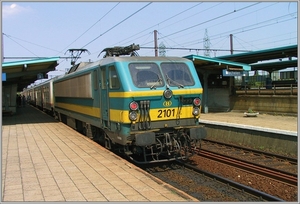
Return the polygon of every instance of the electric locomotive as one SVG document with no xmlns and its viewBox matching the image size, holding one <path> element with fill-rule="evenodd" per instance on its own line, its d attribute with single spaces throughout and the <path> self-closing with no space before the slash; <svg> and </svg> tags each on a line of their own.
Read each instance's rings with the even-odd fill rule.
<svg viewBox="0 0 300 204">
<path fill-rule="evenodd" d="M 200 140 L 206 136 L 205 128 L 199 125 L 199 119 L 201 111 L 201 103 L 203 90 L 192 61 L 178 57 L 143 57 L 137 55 L 138 45 L 134 44 L 126 47 L 116 47 L 104 49 L 105 55 L 101 60 L 94 62 L 85 62 L 74 65 L 66 75 L 53 81 L 54 109 L 58 119 L 108 148 L 128 155 L 131 159 L 141 163 L 159 162 L 180 159 L 185 159 L 192 155 L 191 151 L 200 146 Z"/>
</svg>

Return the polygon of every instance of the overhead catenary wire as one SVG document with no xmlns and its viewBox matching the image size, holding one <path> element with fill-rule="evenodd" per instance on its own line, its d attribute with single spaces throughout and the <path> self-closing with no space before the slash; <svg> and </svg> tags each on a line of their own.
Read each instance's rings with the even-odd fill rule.
<svg viewBox="0 0 300 204">
<path fill-rule="evenodd" d="M 202 50 L 206 50 L 208 49 L 200 48 L 182 48 L 170 47 L 166 47 L 163 49 L 176 50 L 189 50 L 189 51 L 193 50 L 198 51 Z M 213 49 L 209 49 L 207 50 L 216 51 L 231 51 L 228 49 L 219 49 L 211 48 Z M 234 51 L 243 52 L 248 52 L 252 50 L 232 50 Z M 155 49 L 152 47 L 141 47 L 139 48 L 146 49 Z"/>
<path fill-rule="evenodd" d="M 282 23 L 287 21 L 296 19 L 296 17 L 288 18 L 290 19 L 285 19 L 280 21 L 280 18 L 284 17 L 288 17 L 288 15 L 283 15 L 285 16 L 282 16 L 271 19 L 261 22 L 250 25 L 249 25 L 232 30 L 227 31 L 222 33 L 220 33 L 213 35 L 210 36 L 210 40 L 219 39 L 217 38 L 222 38 L 229 35 L 230 34 L 236 34 L 246 32 L 257 29 L 263 28 L 269 26 L 271 26 L 275 24 Z M 203 42 L 198 40 L 194 40 L 192 41 L 186 42 L 183 44 L 189 45 L 197 43 L 201 43 Z M 267 22 L 274 21 L 276 22 L 270 23 Z M 261 25 L 261 24 L 265 24 L 266 25 Z M 269 23 L 267 24 L 265 23 Z"/>
<path fill-rule="evenodd" d="M 260 3 L 260 2 L 256 3 L 250 5 L 237 10 L 234 10 L 230 12 L 226 13 L 216 17 L 200 23 L 194 25 L 181 30 L 177 31 L 166 36 L 167 37 L 172 36 L 170 35 L 174 35 L 176 34 L 190 29 L 195 27 L 212 21 L 226 16 L 240 11 L 256 5 Z"/>
<path fill-rule="evenodd" d="M 187 47 L 189 47 L 189 44 L 182 43 L 176 42 L 175 42 L 174 38 L 172 39 L 171 40 L 170 35 L 165 35 L 159 40 L 163 39 L 170 38 L 171 41 L 179 45 L 179 44 L 183 44 Z M 115 25 L 105 32 L 101 34 L 101 36 L 99 36 L 95 39 L 94 40 L 98 39 L 100 37 L 109 31 L 116 27 L 123 22 L 121 21 L 120 23 Z M 89 31 L 90 31 L 90 29 L 100 21 L 100 19 L 80 36 L 74 40 L 74 42 L 80 38 L 83 35 Z M 159 23 L 154 26 L 156 26 L 160 24 L 160 23 L 167 22 L 167 20 L 171 19 L 176 16 L 180 16 L 178 15 L 184 12 L 184 11 L 183 11 L 175 15 L 171 16 L 173 17 L 168 18 L 166 20 L 162 21 Z M 210 35 L 210 39 L 216 39 L 220 37 L 220 34 L 215 34 L 217 35 L 211 36 Z M 249 30 L 240 31 L 236 29 L 235 31 L 238 32 L 246 32 L 250 31 L 250 27 L 248 27 Z M 292 16 L 293 14 L 290 10 L 288 14 Z M 232 33 L 233 30 L 229 31 L 226 32 L 228 33 Z M 149 31 L 148 33 L 143 36 L 145 36 L 149 35 Z M 257 27 L 256 29 L 260 29 L 262 27 Z M 196 41 L 191 41 L 191 43 L 194 43 Z M 221 33 L 221 34 L 226 35 L 226 33 Z M 144 31 L 137 33 L 139 34 L 143 32 Z M 297 18 L 298 17 L 294 17 L 293 19 Z M 102 19 L 105 17 L 103 16 L 101 19 Z M 122 20 L 125 21 L 126 19 Z M 136 36 L 137 34 L 133 35 Z M 137 38 L 140 39 L 141 37 Z M 88 43 L 92 43 L 92 40 L 91 42 Z M 187 10 L 189 9 L 184 10 L 186 11 Z M 145 45 L 145 43 L 142 44 Z M 200 4 L 203 2 L 199 3 Z M 263 27 L 265 26 L 261 26 Z M 164 26 L 163 28 L 165 28 Z M 254 29 L 253 27 L 252 29 Z M 235 34 L 234 32 L 233 34 Z M 173 36 L 172 34 L 171 36 Z M 198 39 L 197 41 L 199 41 Z M 41 45 L 40 47 L 42 47 Z M 34 54 L 33 52 L 32 54 Z"/>
<path fill-rule="evenodd" d="M 276 37 L 289 35 L 292 33 L 288 32 L 288 33 L 277 35 L 275 36 L 262 38 L 250 41 L 248 41 L 248 42 L 244 40 L 239 38 L 239 40 L 243 41 L 246 44 L 250 44 L 248 45 L 253 46 L 254 41 L 255 42 L 259 42 L 259 44 L 260 45 L 269 44 L 270 42 L 265 43 L 260 42 L 261 41 L 263 41 L 267 39 L 269 40 L 273 38 L 278 38 Z M 290 38 L 285 38 L 281 40 L 280 41 L 284 40 L 284 41 L 293 39 L 297 39 L 297 37 L 292 38 L 288 37 Z M 293 31 L 295 32 L 291 32 L 293 33 L 297 33 L 297 31 Z M 279 42 L 279 41 L 280 40 L 276 40 L 275 42 Z M 237 38 L 236 35 L 235 38 Z M 270 43 L 275 43 L 273 42 L 272 42 Z M 257 49 L 259 49 L 258 47 Z"/>
<path fill-rule="evenodd" d="M 104 35 L 105 34 L 119 25 L 133 16 L 145 8 L 151 4 L 153 3 L 151 2 L 149 3 L 133 13 L 124 19 L 122 20 L 118 23 L 112 27 L 101 34 L 85 45 L 81 47 L 83 48 L 84 47 L 85 47 L 90 44 L 96 40 L 100 37 Z"/>
<path fill-rule="evenodd" d="M 41 45 L 35 44 L 37 43 L 30 42 L 26 40 L 19 38 L 13 36 L 5 33 L 3 33 L 1 34 L 5 36 L 17 44 L 21 47 L 28 51 L 34 55 L 37 56 L 36 54 L 35 54 L 24 46 L 19 43 L 15 40 L 13 39 L 16 39 L 23 42 L 34 45 L 35 46 L 39 47 L 53 51 L 57 51 L 56 52 L 58 51 Z"/>
<path fill-rule="evenodd" d="M 193 50 L 200 51 L 198 50 L 203 50 L 205 49 L 197 48 L 188 48 L 184 47 L 180 48 L 171 47 L 167 47 L 164 49 L 175 50 Z M 250 28 L 246 30 L 243 30 L 244 28 L 240 31 L 239 32 L 235 32 L 235 34 L 242 32 L 250 31 L 250 30 L 262 28 L 264 26 L 257 26 L 259 27 Z M 215 51 L 229 51 L 229 49 L 222 49 L 216 48 L 212 48 L 208 50 Z M 275 24 L 287 21 L 288 20 L 294 19 L 296 17 L 293 17 L 293 18 L 281 21 L 282 22 L 277 22 L 265 25 L 265 26 L 269 26 Z M 238 49 L 232 51 L 241 52 L 248 52 L 252 50 L 243 50 Z M 154 49 L 154 47 L 145 47 L 141 46 L 142 49 Z M 259 24 L 268 22 L 269 21 L 274 21 L 274 19 L 270 19 L 270 20 L 259 23 Z M 228 30 L 227 33 L 230 33 Z M 239 31 L 241 29 L 240 27 Z M 288 15 L 283 15 L 286 16 Z M 280 18 L 283 16 L 279 17 Z M 256 25 L 258 25 L 257 23 Z"/>
<path fill-rule="evenodd" d="M 179 20 L 174 23 L 168 25 L 160 29 L 161 30 L 162 30 L 171 26 L 173 26 L 178 23 L 182 21 L 186 20 L 200 14 L 201 13 L 202 13 L 218 6 L 224 3 L 225 2 L 220 2 L 222 3 L 219 3 L 210 7 L 200 11 L 201 12 L 197 12 L 197 13 L 187 17 L 183 19 Z"/>
<path fill-rule="evenodd" d="M 197 3 L 197 4 L 190 7 L 170 17 L 160 22 L 155 24 L 155 25 L 149 27 L 133 35 L 122 40 L 115 44 L 118 44 L 116 45 L 125 44 L 133 41 L 129 41 L 128 38 L 129 39 L 142 33 L 157 26 L 158 25 L 168 21 L 168 20 L 173 19 L 173 18 L 190 10 L 203 3 L 204 2 L 199 2 L 201 3 Z M 151 33 L 152 35 L 153 33 L 153 31 L 149 32 L 146 32 L 148 33 L 142 35 L 142 36 L 137 37 L 133 40 L 135 41 L 146 36 L 147 36 L 147 39 Z M 128 40 L 128 41 L 126 42 L 123 41 L 127 40 Z M 99 49 L 98 53 L 100 51 Z"/>
<path fill-rule="evenodd" d="M 198 6 L 204 2 L 200 2 L 202 3 L 199 3 L 188 8 L 170 17 L 164 20 L 159 22 L 160 23 L 156 23 L 156 24 L 149 27 L 129 37 L 121 41 L 118 42 L 120 43 L 137 35 L 151 29 L 155 28 L 156 26 L 168 21 L 174 18 L 175 17 L 179 16 L 179 15 L 184 13 L 196 7 L 197 6 Z M 147 35 L 148 35 L 149 31 L 148 33 L 142 36 L 143 37 Z M 142 37 L 138 37 L 137 39 L 141 38 Z"/>
<path fill-rule="evenodd" d="M 112 7 L 114 8 L 112 8 L 107 12 L 99 19 L 91 26 L 78 37 L 67 46 L 63 49 L 64 50 L 60 52 L 60 53 L 69 48 L 70 46 L 71 45 L 75 42 L 85 34 L 99 22 L 113 10 L 121 3 L 119 1 L 117 4 Z"/>
<path fill-rule="evenodd" d="M 226 16 L 243 10 L 251 7 L 256 5 L 260 3 L 260 2 L 257 3 L 249 5 L 237 10 L 235 10 L 219 16 L 215 18 L 211 19 L 208 20 L 194 25 L 176 32 L 166 35 L 163 37 L 157 38 L 160 40 L 162 39 L 176 34 L 190 29 L 203 24 L 213 21 Z M 149 42 L 145 43 L 147 44 L 152 43 L 153 41 Z"/>
<path fill-rule="evenodd" d="M 125 39 L 125 40 L 137 35 L 143 32 L 153 28 L 157 26 L 157 25 L 161 25 L 161 24 L 166 22 L 184 13 L 193 9 L 197 6 L 198 6 L 204 2 L 200 2 L 202 3 L 199 3 L 190 7 L 189 8 L 174 15 L 154 25 L 145 29 L 134 35 Z M 224 2 L 222 2 L 215 5 L 214 5 L 206 9 L 202 10 L 199 12 L 181 20 L 177 21 L 175 22 L 177 23 L 173 23 L 166 26 L 159 30 L 162 30 L 175 24 L 182 21 L 192 17 L 199 14 L 199 13 L 203 13 L 203 12 L 213 8 L 217 6 L 218 6 Z M 136 40 L 143 37 L 148 35 L 148 33 L 144 35 L 134 39 L 135 40 Z M 153 31 L 152 32 L 153 34 Z"/>
<path fill-rule="evenodd" d="M 200 31 L 204 31 L 206 29 L 210 29 L 216 26 L 223 25 L 224 25 L 224 23 L 232 21 L 238 18 L 240 18 L 251 14 L 267 8 L 273 6 L 279 2 L 276 2 L 276 3 L 262 7 L 262 8 L 255 9 L 255 11 L 252 11 L 242 15 L 233 17 L 233 18 L 223 21 L 220 22 L 216 24 L 210 26 L 206 26 L 206 27 L 200 30 L 196 30 L 186 34 L 186 33 L 182 35 L 180 35 L 174 38 L 177 38 L 189 35 L 190 34 L 196 33 L 197 36 Z M 183 44 L 187 44 L 187 46 L 189 45 L 186 43 L 191 43 L 189 42 L 184 42 Z M 232 33 L 232 31 L 227 31 L 230 33 Z M 192 43 L 196 41 L 194 40 L 192 41 L 191 41 Z M 216 34 L 216 36 L 219 36 L 219 34 Z M 211 39 L 211 36 L 210 37 Z"/>
<path fill-rule="evenodd" d="M 230 34 L 236 34 L 245 32 L 250 31 L 256 29 L 258 29 L 269 26 L 287 21 L 296 19 L 296 16 L 291 17 L 290 16 L 292 14 L 286 14 L 288 15 L 283 15 L 275 18 L 269 19 L 268 20 L 257 23 L 232 30 L 210 36 L 210 40 L 211 40 L 227 36 Z M 187 45 L 185 46 L 193 45 L 196 43 L 203 43 L 203 40 L 199 41 L 200 40 L 195 40 L 183 43 L 183 44 Z M 151 41 L 143 44 L 144 46 L 153 42 L 154 41 Z M 171 35 L 167 35 L 167 36 L 160 37 L 159 39 L 165 38 Z M 282 18 L 287 18 L 285 17 L 290 17 L 289 19 L 284 19 Z M 274 23 L 269 23 L 269 22 L 273 22 Z M 261 25 L 261 24 L 265 24 L 266 25 Z M 217 50 L 219 49 L 215 49 L 213 50 Z M 171 40 L 174 42 L 176 41 Z M 177 43 L 176 43 L 176 44 L 180 45 Z M 266 24 L 267 23 L 269 24 Z M 183 49 L 184 51 L 184 48 Z"/>
<path fill-rule="evenodd" d="M 239 28 L 221 33 L 210 36 L 210 38 L 211 40 L 232 34 L 236 34 L 246 32 L 251 30 L 258 29 L 280 23 L 290 20 L 293 20 L 297 18 L 294 14 L 296 14 L 296 12 L 280 16 L 275 18 L 269 19 L 265 21 L 260 22 L 250 25 L 249 25 Z M 7 37 L 29 52 L 33 54 L 35 56 L 39 56 L 37 55 L 13 39 L 16 39 L 33 45 L 50 50 L 58 52 L 58 51 L 38 44 L 27 41 L 23 39 L 18 38 L 4 33 L 2 34 Z M 182 43 L 185 44 L 187 46 L 195 44 L 196 41 L 196 43 L 200 43 L 203 41 L 196 40 L 192 41 Z M 287 17 L 291 17 L 289 19 L 283 20 L 279 20 Z M 154 41 L 149 41 L 151 42 L 144 43 L 144 45 L 152 43 Z M 160 38 L 159 39 L 167 37 L 168 36 L 164 36 Z M 275 21 L 275 22 L 267 24 L 269 22 L 273 22 L 271 21 Z M 265 24 L 267 25 L 262 25 L 260 24 Z M 172 40 L 170 40 L 174 42 L 176 41 Z M 176 43 L 179 45 L 181 44 Z"/>
</svg>

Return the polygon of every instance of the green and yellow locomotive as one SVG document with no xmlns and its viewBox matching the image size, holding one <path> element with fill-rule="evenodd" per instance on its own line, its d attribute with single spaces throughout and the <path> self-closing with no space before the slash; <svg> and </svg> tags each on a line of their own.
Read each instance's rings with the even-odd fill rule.
<svg viewBox="0 0 300 204">
<path fill-rule="evenodd" d="M 192 61 L 178 57 L 145 57 L 137 56 L 135 50 L 139 48 L 136 44 L 126 47 L 117 47 L 105 49 L 106 54 L 103 59 L 96 62 L 82 63 L 73 66 L 68 74 L 53 81 L 54 110 L 59 120 L 99 142 L 107 148 L 117 150 L 128 155 L 132 159 L 142 163 L 166 161 L 177 159 L 185 159 L 191 155 L 191 150 L 199 145 L 200 140 L 205 137 L 205 129 L 198 124 L 201 111 L 201 102 L 203 90 Z M 143 159 L 138 159 L 138 154 Z"/>
</svg>

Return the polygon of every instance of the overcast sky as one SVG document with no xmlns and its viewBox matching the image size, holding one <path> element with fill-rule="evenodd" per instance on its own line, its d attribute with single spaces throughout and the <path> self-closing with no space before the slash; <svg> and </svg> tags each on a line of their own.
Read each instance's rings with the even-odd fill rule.
<svg viewBox="0 0 300 204">
<path fill-rule="evenodd" d="M 165 44 L 167 56 L 185 56 L 193 54 L 204 55 L 204 47 L 212 49 L 208 54 L 212 57 L 230 54 L 230 34 L 233 34 L 233 45 L 234 53 L 239 53 L 247 51 L 254 51 L 297 44 L 297 37 L 298 7 L 297 2 L 163 2 L 53 2 L 2 2 L 2 9 L 3 57 L 10 57 L 70 57 L 68 49 L 77 48 L 87 49 L 90 53 L 83 53 L 77 62 L 90 60 L 95 61 L 103 57 L 97 57 L 104 48 L 116 46 L 126 46 L 133 43 L 139 44 L 141 48 L 138 52 L 140 56 L 154 56 L 154 39 L 154 30 L 158 31 L 158 44 Z M 70 60 L 60 58 L 58 69 L 70 68 Z M 17 61 L 23 59 L 5 59 L 4 61 Z"/>
</svg>

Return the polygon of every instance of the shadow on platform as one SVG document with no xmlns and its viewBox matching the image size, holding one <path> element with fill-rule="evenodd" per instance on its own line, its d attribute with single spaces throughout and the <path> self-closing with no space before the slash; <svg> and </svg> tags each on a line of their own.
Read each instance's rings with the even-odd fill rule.
<svg viewBox="0 0 300 204">
<path fill-rule="evenodd" d="M 38 123 L 42 123 L 57 122 L 59 122 L 49 115 L 46 114 L 46 113 L 39 110 L 34 107 L 30 106 L 31 105 L 27 105 L 24 107 L 18 107 L 15 114 L 2 114 L 2 125 L 12 125 L 21 124 Z"/>
</svg>

